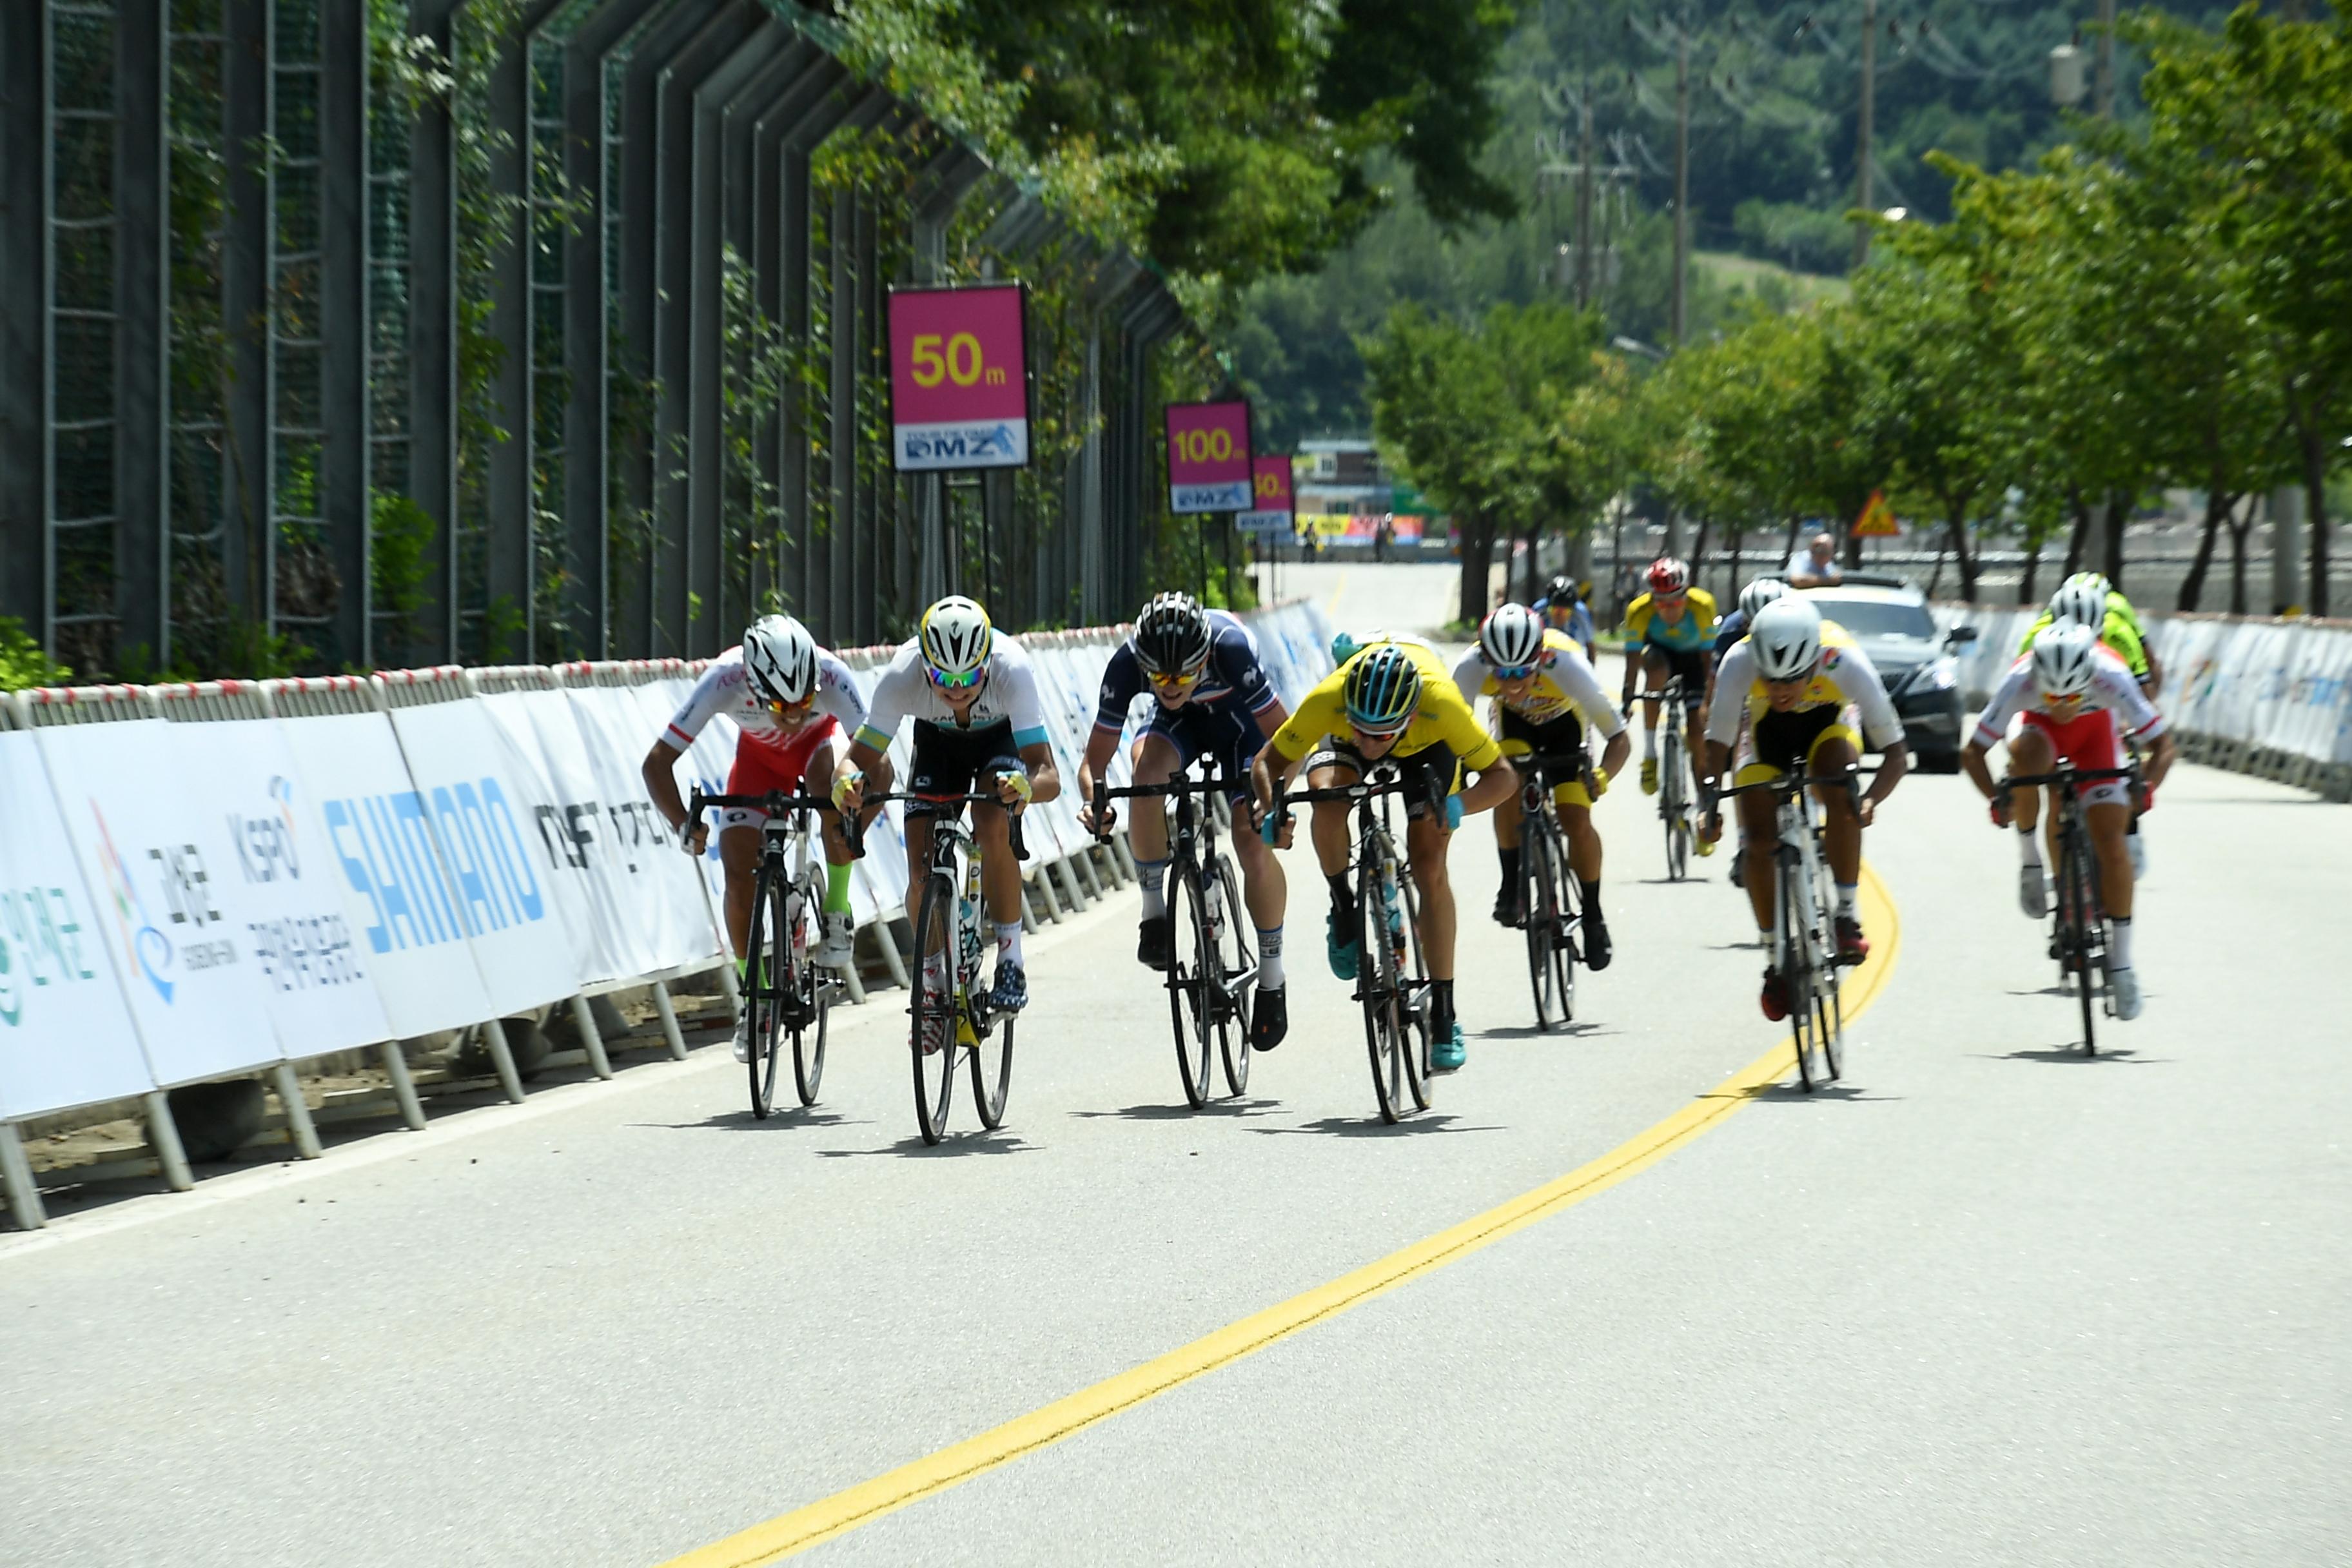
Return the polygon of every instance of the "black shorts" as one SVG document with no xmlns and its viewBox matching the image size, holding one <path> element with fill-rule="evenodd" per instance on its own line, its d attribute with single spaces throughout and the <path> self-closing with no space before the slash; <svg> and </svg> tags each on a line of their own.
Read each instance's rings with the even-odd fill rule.
<svg viewBox="0 0 2352 1568">
<path fill-rule="evenodd" d="M 1175 747 L 1181 764 L 1188 765 L 1202 755 L 1210 756 L 1227 782 L 1227 798 L 1239 801 L 1251 794 L 1251 765 L 1265 736 L 1253 715 L 1225 707 L 1188 703 L 1172 710 L 1158 706 L 1143 728 L 1143 736 L 1162 736 Z"/>
<path fill-rule="evenodd" d="M 1812 752 L 1834 731 L 1851 739 L 1853 731 L 1842 723 L 1842 708 L 1828 704 L 1784 712 L 1769 711 L 1755 720 L 1752 727 L 1756 763 L 1783 773 L 1801 770 L 1810 772 Z"/>
<path fill-rule="evenodd" d="M 1704 649 L 1696 648 L 1681 649 L 1646 643 L 1643 648 L 1644 658 L 1655 657 L 1663 659 L 1667 665 L 1670 674 L 1680 677 L 1684 684 L 1683 707 L 1695 710 L 1704 701 L 1706 688 L 1706 674 L 1703 665 Z"/>
<path fill-rule="evenodd" d="M 1390 755 L 1369 762 L 1351 744 L 1332 743 L 1307 759 L 1307 772 L 1328 764 L 1337 764 L 1353 771 L 1360 781 L 1383 763 L 1393 762 L 1398 771 L 1402 795 L 1409 820 L 1443 813 L 1445 801 L 1453 794 L 1460 773 L 1454 753 L 1444 742 L 1436 742 L 1403 757 Z"/>
<path fill-rule="evenodd" d="M 975 783 L 982 774 L 1025 771 L 1015 746 L 1011 721 L 1007 719 L 972 730 L 963 730 L 919 719 L 914 724 L 907 791 L 915 795 L 942 797 L 937 805 L 919 801 L 908 804 L 908 815 L 917 816 L 961 813 L 962 801 L 945 799 L 974 793 Z"/>
<path fill-rule="evenodd" d="M 1580 718 L 1573 712 L 1539 723 L 1510 708 L 1497 704 L 1501 719 L 1497 738 L 1502 743 L 1521 742 L 1528 748 L 1528 754 L 1543 764 L 1566 764 L 1567 771 L 1576 771 L 1585 752 L 1584 728 Z"/>
</svg>

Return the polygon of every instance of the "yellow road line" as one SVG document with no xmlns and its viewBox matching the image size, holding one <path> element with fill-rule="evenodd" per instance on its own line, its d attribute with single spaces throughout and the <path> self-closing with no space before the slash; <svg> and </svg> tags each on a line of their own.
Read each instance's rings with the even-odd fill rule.
<svg viewBox="0 0 2352 1568">
<path fill-rule="evenodd" d="M 671 1561 L 662 1568 L 753 1568 L 803 1551 L 1065 1438 L 1460 1258 L 1607 1190 L 1716 1127 L 1794 1068 L 1793 1041 L 1785 1040 L 1683 1109 L 1581 1167 L 1461 1224 L 1054 1403 L 880 1476 Z M 1899 950 L 1902 933 L 1896 907 L 1874 872 L 1865 864 L 1861 883 L 1865 922 L 1877 937 L 1872 954 L 1849 978 L 1845 1016 L 1851 1023 L 1880 994 Z"/>
<path fill-rule="evenodd" d="M 1333 590 L 1325 605 L 1327 617 L 1336 616 L 1338 606 L 1347 584 L 1347 574 L 1343 569 L 1336 577 Z"/>
</svg>

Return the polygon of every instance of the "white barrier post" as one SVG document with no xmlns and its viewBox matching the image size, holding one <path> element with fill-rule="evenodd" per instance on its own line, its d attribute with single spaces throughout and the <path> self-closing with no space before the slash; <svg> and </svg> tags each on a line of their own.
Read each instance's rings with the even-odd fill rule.
<svg viewBox="0 0 2352 1568">
<path fill-rule="evenodd" d="M 486 1047 L 506 1098 L 512 1103 L 522 1103 L 525 1094 L 500 1018 L 492 1017 L 482 1022 L 480 1026 Z"/>
<path fill-rule="evenodd" d="M 193 1190 L 193 1175 L 163 1090 L 157 1089 L 142 1096 L 150 1147 L 157 1159 L 162 1174 L 172 1190 L 183 1192 Z"/>
<path fill-rule="evenodd" d="M 40 1199 L 37 1182 L 21 1142 L 16 1126 L 12 1122 L 0 1122 L 0 1179 L 4 1179 L 9 1206 L 19 1227 L 26 1230 L 38 1229 L 46 1224 L 46 1213 Z"/>
<path fill-rule="evenodd" d="M 320 1158 L 323 1152 L 292 1061 L 279 1061 L 271 1069 L 271 1077 L 286 1114 L 289 1141 L 303 1159 Z"/>
<path fill-rule="evenodd" d="M 673 1058 L 682 1061 L 688 1058 L 688 1051 L 666 980 L 656 980 L 651 988 L 653 999 L 666 1042 Z"/>
<path fill-rule="evenodd" d="M 614 1075 L 600 1031 L 594 1018 L 590 998 L 583 993 L 571 997 L 570 1006 L 589 1065 L 598 1079 L 609 1080 Z"/>
<path fill-rule="evenodd" d="M 380 1044 L 379 1049 L 402 1120 L 408 1130 L 424 1131 L 427 1122 L 400 1039 L 389 1039 Z"/>
</svg>

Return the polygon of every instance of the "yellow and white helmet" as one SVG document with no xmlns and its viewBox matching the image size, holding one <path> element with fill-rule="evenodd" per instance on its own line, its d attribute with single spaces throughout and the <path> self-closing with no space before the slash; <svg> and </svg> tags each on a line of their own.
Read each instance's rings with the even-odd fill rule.
<svg viewBox="0 0 2352 1568">
<path fill-rule="evenodd" d="M 953 687 L 972 684 L 983 671 L 992 648 L 992 630 L 988 616 L 980 605 L 967 597 L 953 595 L 932 605 L 922 616 L 919 636 L 920 653 L 935 683 Z"/>
</svg>

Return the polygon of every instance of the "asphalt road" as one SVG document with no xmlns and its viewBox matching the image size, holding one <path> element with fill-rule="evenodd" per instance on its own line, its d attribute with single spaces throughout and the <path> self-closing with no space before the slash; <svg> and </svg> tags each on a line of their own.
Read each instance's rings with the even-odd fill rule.
<svg viewBox="0 0 2352 1568">
<path fill-rule="evenodd" d="M 1746 907 L 1713 859 L 1672 886 L 1645 801 L 1629 786 L 1601 804 L 1617 964 L 1586 983 L 1572 1032 L 1533 1035 L 1520 946 L 1485 921 L 1496 870 L 1484 824 L 1456 840 L 1470 1060 L 1422 1119 L 1379 1126 L 1355 1012 L 1321 964 L 1319 893 L 1303 851 L 1293 856 L 1293 1037 L 1258 1063 L 1248 1100 L 1184 1111 L 1160 993 L 1132 961 L 1132 894 L 1037 942 L 1008 1127 L 926 1151 L 913 1134 L 902 1016 L 890 1000 L 842 1015 L 821 1108 L 754 1124 L 723 1048 L 428 1133 L 379 1139 L 296 1174 L 134 1204 L 139 1218 L 0 1245 L 0 1562 L 34 1563 L 653 1564 L 817 1500 L 1094 1384 L 1503 1204 L 1641 1135 L 1769 1049 Z M 1247 1356 L 816 1548 L 814 1562 L 2341 1563 L 2352 1559 L 2352 1262 L 2340 902 L 2352 866 L 2345 809 L 2233 775 L 2183 768 L 2153 818 L 2139 944 L 2149 1009 L 2085 1061 L 2034 929 L 2014 908 L 2012 854 L 1958 779 L 1907 781 L 1868 845 L 1901 929 L 1888 984 L 1851 1031 L 1847 1087 L 1822 1097 L 1769 1089 L 1623 1183 Z M 1349 624 L 1402 626 L 1451 583 L 1443 568 L 1289 568 Z"/>
</svg>

